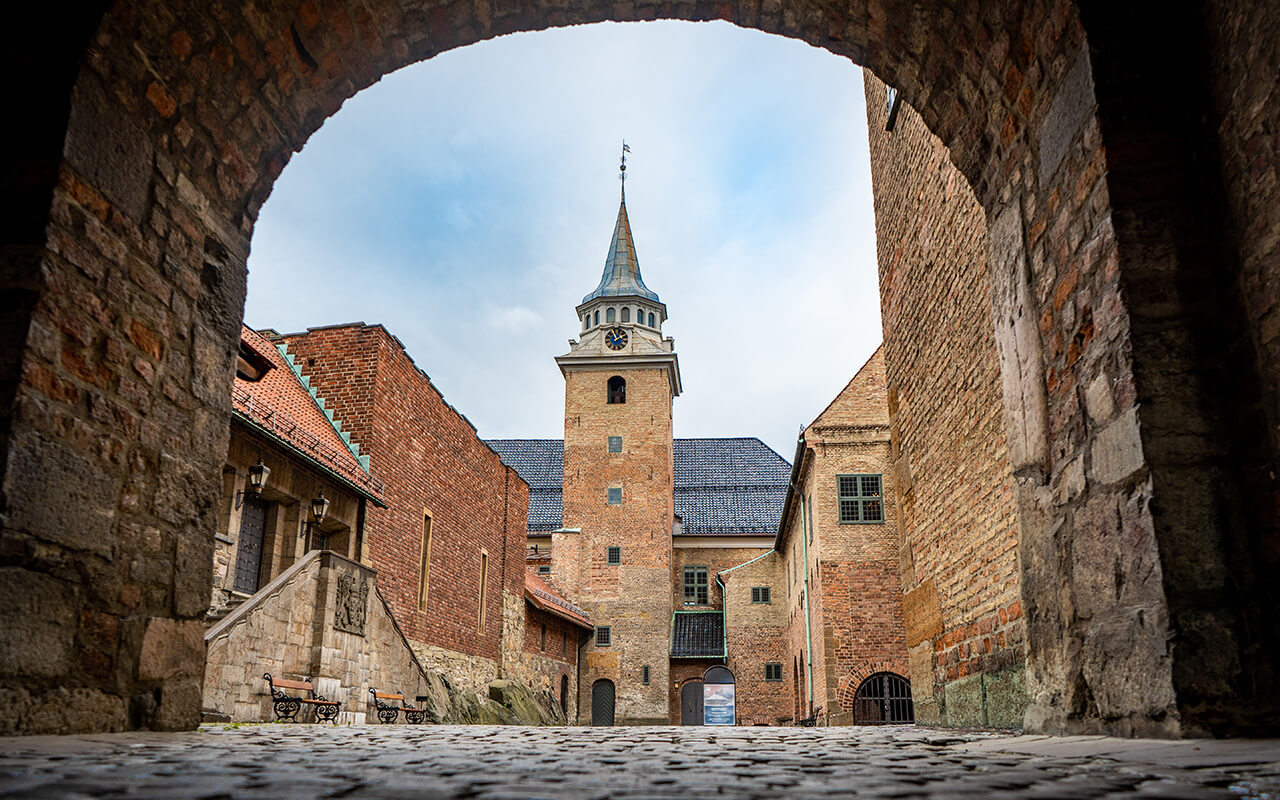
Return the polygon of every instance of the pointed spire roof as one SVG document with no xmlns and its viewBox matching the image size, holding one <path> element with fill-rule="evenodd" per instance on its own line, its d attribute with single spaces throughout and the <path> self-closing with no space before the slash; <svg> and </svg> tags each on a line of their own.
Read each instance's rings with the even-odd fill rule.
<svg viewBox="0 0 1280 800">
<path fill-rule="evenodd" d="M 583 303 L 602 297 L 631 296 L 644 298 L 656 302 L 661 302 L 657 294 L 646 287 L 642 279 L 626 208 L 624 189 L 612 238 L 600 283 L 595 290 L 583 298 Z"/>
</svg>

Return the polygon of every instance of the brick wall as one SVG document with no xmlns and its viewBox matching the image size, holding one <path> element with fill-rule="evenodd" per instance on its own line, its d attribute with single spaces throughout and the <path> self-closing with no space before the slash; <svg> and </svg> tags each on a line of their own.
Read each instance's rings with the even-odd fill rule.
<svg viewBox="0 0 1280 800">
<path fill-rule="evenodd" d="M 728 654 L 727 665 L 735 675 L 738 724 L 785 724 L 794 718 L 791 657 L 786 636 L 787 609 L 781 556 L 775 552 L 765 551 L 764 557 L 721 576 L 728 596 L 724 604 Z M 751 588 L 764 586 L 771 587 L 771 602 L 753 604 Z M 765 665 L 769 663 L 779 663 L 782 668 L 782 681 L 766 680 Z M 751 557 L 762 555 L 756 551 Z"/>
<path fill-rule="evenodd" d="M 387 509 L 370 509 L 366 525 L 365 559 L 379 570 L 381 588 L 394 615 L 426 664 L 444 669 L 457 682 L 478 687 L 499 676 L 504 655 L 504 626 L 518 629 L 522 623 L 527 485 L 478 439 L 469 422 L 451 407 L 395 339 L 383 327 L 358 324 L 315 329 L 280 337 L 304 375 L 311 379 L 364 454 L 371 456 L 371 471 L 387 483 Z M 426 610 L 418 608 L 424 512 L 432 517 Z M 523 632 L 509 629 L 506 659 L 523 649 Z M 480 625 L 481 555 L 487 563 L 484 620 Z"/>
<path fill-rule="evenodd" d="M 905 595 L 907 643 L 911 646 L 912 685 L 919 720 L 954 725 L 1021 725 L 1022 702 L 1012 706 L 995 721 L 984 715 L 982 673 L 1008 673 L 1017 683 L 1025 657 L 1025 624 L 1021 616 L 1017 533 L 1011 470 L 1008 458 L 1001 377 L 992 324 L 985 214 L 945 148 L 909 106 L 901 107 L 893 132 L 885 132 L 884 84 L 865 73 L 885 341 L 888 408 L 892 425 L 893 471 L 902 521 L 901 579 Z"/>
<path fill-rule="evenodd" d="M 578 534 L 554 534 L 556 580 L 599 626 L 612 627 L 612 645 L 598 648 L 593 642 L 585 647 L 581 708 L 589 709 L 593 681 L 605 678 L 615 681 L 617 722 L 664 723 L 669 719 L 668 664 L 671 611 L 671 528 L 673 516 L 672 463 L 672 396 L 665 369 L 575 370 L 566 371 L 563 507 L 563 526 L 582 529 Z M 615 374 L 626 379 L 626 404 L 606 404 L 607 380 Z M 606 563 L 608 546 L 622 547 L 622 564 L 613 566 Z M 608 436 L 622 435 L 622 453 L 608 454 Z M 622 489 L 621 505 L 607 504 L 607 489 Z M 641 685 L 642 666 L 650 666 L 650 685 Z M 565 538 L 574 538 L 574 543 L 562 548 Z"/>
</svg>

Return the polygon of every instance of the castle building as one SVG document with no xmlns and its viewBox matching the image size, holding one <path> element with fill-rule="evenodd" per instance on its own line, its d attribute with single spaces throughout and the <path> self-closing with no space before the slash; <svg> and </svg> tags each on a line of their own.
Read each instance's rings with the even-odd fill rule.
<svg viewBox="0 0 1280 800">
<path fill-rule="evenodd" d="M 799 479 L 788 462 L 756 438 L 673 439 L 673 405 L 682 388 L 674 339 L 662 335 L 668 307 L 643 282 L 623 192 L 601 281 L 576 308 L 580 334 L 556 360 L 565 380 L 564 439 L 506 439 L 487 442 L 529 485 L 527 562 L 530 570 L 582 608 L 596 626 L 579 662 L 578 722 L 596 724 L 710 724 L 710 684 L 734 684 L 735 705 L 729 724 L 783 724 L 818 716 L 822 704 L 844 692 L 848 721 L 862 679 L 846 674 L 872 663 L 903 678 L 905 660 L 899 593 L 879 578 L 896 574 L 884 568 L 886 541 L 895 535 L 891 517 L 852 531 L 822 535 L 829 557 L 822 561 L 814 547 L 814 590 L 842 619 L 823 621 L 823 602 L 795 604 L 787 577 L 804 571 L 802 557 L 791 550 L 799 503 L 790 487 Z M 884 451 L 872 463 L 849 464 L 879 480 L 888 456 L 882 361 L 877 378 L 856 379 L 833 405 L 879 407 L 870 424 Z M 810 669 L 815 631 L 830 656 L 818 665 L 824 690 L 818 703 L 797 701 L 799 686 L 810 686 L 793 665 L 802 651 Z M 800 477 L 829 495 L 808 503 L 836 509 L 841 499 L 824 484 L 836 482 L 825 468 L 847 460 L 824 460 L 815 468 L 802 439 L 805 468 Z M 849 608 L 860 604 L 867 559 L 874 560 L 875 620 L 861 620 Z M 863 638 L 878 642 L 874 657 L 855 651 Z M 802 614 L 809 614 L 809 637 L 794 635 Z M 848 631 L 856 623 L 872 622 L 871 629 Z"/>
</svg>

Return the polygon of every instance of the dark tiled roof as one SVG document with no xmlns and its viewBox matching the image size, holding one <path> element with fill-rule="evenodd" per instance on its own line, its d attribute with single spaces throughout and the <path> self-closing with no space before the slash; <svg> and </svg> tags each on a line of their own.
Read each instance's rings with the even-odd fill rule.
<svg viewBox="0 0 1280 800">
<path fill-rule="evenodd" d="M 500 457 L 502 461 L 516 471 L 530 487 L 529 509 L 527 529 L 531 531 L 554 531 L 562 526 L 562 515 L 563 441 L 554 439 L 498 439 L 485 441 Z"/>
<path fill-rule="evenodd" d="M 792 466 L 757 438 L 674 439 L 674 510 L 682 519 L 685 535 L 771 535 L 776 532 Z M 529 531 L 551 531 L 562 525 L 563 441 L 554 439 L 487 440 L 489 445 L 530 485 Z"/>
<path fill-rule="evenodd" d="M 699 611 L 697 612 L 675 612 L 673 622 L 672 645 L 670 654 L 672 658 L 724 658 L 724 620 L 722 611 Z"/>
</svg>

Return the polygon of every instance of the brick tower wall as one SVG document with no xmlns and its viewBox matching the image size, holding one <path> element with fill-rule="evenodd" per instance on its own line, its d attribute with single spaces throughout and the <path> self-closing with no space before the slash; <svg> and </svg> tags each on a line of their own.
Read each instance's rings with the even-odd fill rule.
<svg viewBox="0 0 1280 800">
<path fill-rule="evenodd" d="M 612 645 L 598 648 L 593 641 L 584 648 L 580 704 L 585 722 L 590 720 L 592 685 L 599 679 L 613 680 L 616 692 L 615 719 L 618 724 L 665 724 L 668 720 L 668 661 L 671 612 L 671 529 L 673 516 L 672 451 L 672 397 L 666 369 L 632 369 L 609 371 L 569 369 L 566 373 L 563 504 L 564 527 L 581 529 L 581 533 L 556 534 L 554 546 L 558 570 L 562 555 L 576 554 L 577 561 L 563 585 L 599 626 L 612 627 Z M 626 404 L 606 403 L 607 381 L 616 374 L 626 380 Z M 622 547 L 622 563 L 613 567 L 606 563 L 608 546 Z M 609 506 L 606 493 L 609 487 L 622 488 L 622 504 Z M 608 453 L 608 436 L 623 436 L 622 453 Z M 642 685 L 642 666 L 650 666 L 650 685 Z M 572 537 L 576 541 L 562 549 L 562 540 Z"/>
<path fill-rule="evenodd" d="M 905 622 L 917 719 L 930 724 L 1020 726 L 1025 702 L 1025 625 L 1021 609 L 1014 495 L 1007 445 L 1000 372 L 992 322 L 985 216 L 968 183 L 951 162 L 946 148 L 910 107 L 902 104 L 893 132 L 886 131 L 885 85 L 864 71 L 868 117 L 894 475 L 902 521 L 901 575 L 905 594 Z"/>
</svg>

